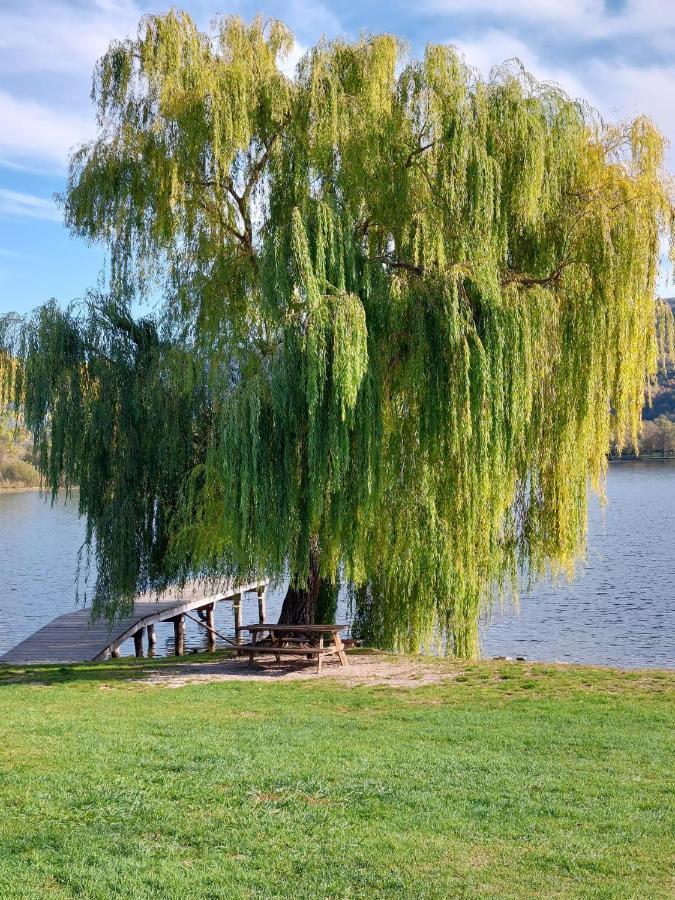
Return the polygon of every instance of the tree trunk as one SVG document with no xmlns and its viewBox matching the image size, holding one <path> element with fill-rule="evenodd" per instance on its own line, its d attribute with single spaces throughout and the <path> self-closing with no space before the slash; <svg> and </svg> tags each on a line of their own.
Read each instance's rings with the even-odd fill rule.
<svg viewBox="0 0 675 900">
<path fill-rule="evenodd" d="M 284 600 L 279 618 L 279 624 L 316 624 L 317 603 L 321 588 L 322 580 L 319 574 L 319 560 L 318 545 L 316 540 L 312 540 L 310 551 L 310 569 L 305 587 L 299 589 L 297 576 L 292 577 Z"/>
<path fill-rule="evenodd" d="M 319 590 L 312 590 L 308 587 L 300 590 L 291 583 L 285 597 L 279 619 L 279 624 L 315 624 L 316 602 Z"/>
<path fill-rule="evenodd" d="M 332 581 L 323 577 L 320 581 L 315 616 L 316 624 L 334 624 L 336 620 L 336 616 L 340 585 L 339 580 Z"/>
</svg>

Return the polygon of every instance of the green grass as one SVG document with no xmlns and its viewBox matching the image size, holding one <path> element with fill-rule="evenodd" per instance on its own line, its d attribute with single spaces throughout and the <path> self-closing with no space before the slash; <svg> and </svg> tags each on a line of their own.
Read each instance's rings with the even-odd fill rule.
<svg viewBox="0 0 675 900">
<path fill-rule="evenodd" d="M 445 684 L 402 689 L 342 686 L 329 680 L 289 683 L 232 682 L 169 688 L 138 683 L 145 669 L 170 663 L 154 660 L 70 667 L 0 668 L 0 898 L 30 898 L 423 897 L 637 897 L 671 897 L 673 849 L 672 742 L 674 675 L 503 663 L 437 664 L 456 677 Z"/>
</svg>

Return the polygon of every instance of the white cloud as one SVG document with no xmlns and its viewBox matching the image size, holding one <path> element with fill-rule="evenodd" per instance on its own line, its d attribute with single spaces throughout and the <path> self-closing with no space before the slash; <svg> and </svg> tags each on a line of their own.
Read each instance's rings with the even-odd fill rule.
<svg viewBox="0 0 675 900">
<path fill-rule="evenodd" d="M 301 44 L 296 40 L 295 40 L 292 48 L 288 55 L 282 60 L 280 60 L 279 68 L 288 78 L 293 78 L 295 74 L 295 70 L 298 63 L 308 48 Z"/>
<path fill-rule="evenodd" d="M 577 32 L 587 39 L 594 39 L 623 36 L 652 35 L 657 37 L 662 30 L 675 28 L 675 4 L 670 0 L 629 0 L 617 10 L 609 10 L 604 0 L 473 0 L 469 3 L 464 0 L 418 0 L 418 8 L 424 12 L 450 16 L 461 16 L 483 14 L 488 18 L 511 22 L 515 25 L 532 25 L 546 29 L 552 26 L 563 32 Z"/>
<path fill-rule="evenodd" d="M 32 171 L 64 171 L 71 149 L 95 135 L 94 111 L 89 96 L 89 86 L 95 62 L 105 52 L 111 41 L 134 35 L 144 11 L 144 0 L 102 0 L 76 5 L 63 0 L 54 0 L 45 8 L 44 0 L 28 0 L 11 8 L 0 1 L 0 155 L 0 167 Z M 304 0 L 291 0 L 285 12 L 290 22 L 311 34 L 321 30 L 330 35 L 339 32 L 339 23 L 327 7 Z M 290 76 L 306 48 L 296 41 L 283 67 Z M 203 6 L 195 18 L 200 27 L 206 28 L 209 22 Z M 30 83 L 37 78 L 37 89 Z"/>
<path fill-rule="evenodd" d="M 487 74 L 494 65 L 516 56 L 539 79 L 556 82 L 571 96 L 584 98 L 610 118 L 623 118 L 646 111 L 675 144 L 675 118 L 672 113 L 672 90 L 675 78 L 675 16 L 675 0 L 629 0 L 613 13 L 608 13 L 605 0 L 419 0 L 412 10 L 388 10 L 384 2 L 371 25 L 374 30 L 403 31 L 414 22 L 418 35 L 426 22 L 429 39 L 445 39 L 461 47 L 468 62 Z M 149 0 L 96 0 L 75 4 L 66 0 L 13 0 L 0 1 L 0 167 L 63 171 L 71 148 L 95 135 L 94 114 L 87 91 L 95 61 L 113 39 L 133 35 Z M 290 75 L 307 46 L 323 34 L 331 38 L 342 33 L 339 4 L 333 7 L 308 0 L 289 0 L 279 12 L 301 37 L 282 67 Z M 203 29 L 218 6 L 215 0 L 191 1 L 185 4 Z M 629 54 L 621 55 L 621 49 L 639 48 L 668 62 L 645 66 L 631 65 Z M 232 6 L 249 19 L 257 9 L 252 0 L 235 1 Z M 601 52 L 591 43 L 604 39 L 615 44 Z M 468 17 L 473 23 L 469 37 L 463 38 L 461 27 Z M 574 61 L 567 60 L 567 49 L 575 47 Z M 358 7 L 351 10 L 351 20 L 358 14 Z"/>
<path fill-rule="evenodd" d="M 53 200 L 49 200 L 26 193 L 0 188 L 0 215 L 4 218 L 25 218 L 38 219 L 58 222 L 62 222 L 62 214 L 57 208 Z"/>
<path fill-rule="evenodd" d="M 673 87 L 675 83 L 675 65 L 635 66 L 596 56 L 589 56 L 573 63 L 554 62 L 539 55 L 531 45 L 503 31 L 490 30 L 478 39 L 455 41 L 467 61 L 486 77 L 495 65 L 512 58 L 518 58 L 529 72 L 540 80 L 556 83 L 571 97 L 585 100 L 598 110 L 605 119 L 612 121 L 623 121 L 642 114 L 649 116 L 667 137 L 672 148 L 675 148 L 675 118 L 673 114 Z"/>
<path fill-rule="evenodd" d="M 71 149 L 94 135 L 93 113 L 86 114 L 73 110 L 65 110 L 33 100 L 22 100 L 0 89 L 0 156 L 18 168 L 29 168 L 38 161 L 52 169 L 63 169 Z"/>
<path fill-rule="evenodd" d="M 42 71 L 61 73 L 76 73 L 88 78 L 95 62 L 105 51 L 111 40 L 127 36 L 135 31 L 141 12 L 135 3 L 128 0 L 99 0 L 83 7 L 61 2 L 50 2 L 47 9 L 43 1 L 29 0 L 19 8 L 0 10 L 0 71 L 16 73 Z"/>
<path fill-rule="evenodd" d="M 281 17 L 293 31 L 299 33 L 304 40 L 317 41 L 321 36 L 336 37 L 343 34 L 344 30 L 339 19 L 331 5 L 325 5 L 314 0 L 288 0 L 283 6 Z M 243 14 L 250 17 L 255 14 L 255 5 L 250 3 L 250 10 Z"/>
<path fill-rule="evenodd" d="M 528 44 L 502 31 L 490 30 L 477 39 L 467 41 L 461 40 L 455 42 L 456 46 L 462 51 L 468 64 L 478 69 L 484 77 L 488 76 L 492 68 L 514 58 L 520 60 L 526 69 L 540 80 L 555 83 L 572 97 L 590 99 L 588 87 L 579 78 L 577 74 L 543 61 Z"/>
<path fill-rule="evenodd" d="M 673 121 L 673 87 L 675 83 L 675 64 L 667 66 L 641 67 L 614 64 L 597 58 L 588 67 L 590 78 L 595 79 L 608 111 L 623 117 L 633 116 L 642 113 L 650 116 L 675 138 L 675 121 Z"/>
<path fill-rule="evenodd" d="M 601 10 L 604 6 L 603 0 L 472 0 L 470 5 L 463 0 L 420 0 L 420 7 L 427 9 L 431 9 L 440 14 L 448 14 L 489 13 L 523 21 L 558 20 L 562 19 L 573 20 L 593 14 L 594 6 Z"/>
<path fill-rule="evenodd" d="M 88 89 L 95 62 L 106 50 L 111 40 L 135 33 L 141 11 L 133 0 L 99 0 L 76 6 L 60 0 L 46 4 L 37 0 L 29 0 L 19 6 L 0 5 L 0 167 L 39 171 L 64 171 L 71 148 L 95 135 L 94 116 Z M 32 82 L 37 75 L 37 88 Z"/>
</svg>

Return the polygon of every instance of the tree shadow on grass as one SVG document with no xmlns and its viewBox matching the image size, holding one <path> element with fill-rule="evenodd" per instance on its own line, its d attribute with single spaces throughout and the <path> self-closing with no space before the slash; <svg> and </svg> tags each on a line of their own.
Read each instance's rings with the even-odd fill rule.
<svg viewBox="0 0 675 900">
<path fill-rule="evenodd" d="M 0 664 L 0 687 L 25 686 L 43 687 L 74 684 L 124 685 L 147 686 L 168 685 L 176 687 L 191 683 L 256 683 L 322 682 L 325 677 L 335 673 L 326 665 L 322 676 L 316 676 L 316 661 L 283 661 L 280 665 L 266 659 L 249 668 L 245 658 L 237 658 L 233 651 L 225 650 L 177 657 L 124 658 L 99 662 L 28 665 Z M 448 676 L 457 689 L 477 690 L 482 697 L 491 695 L 515 698 L 567 697 L 596 692 L 608 697 L 638 691 L 646 697 L 654 698 L 675 693 L 675 673 L 671 670 L 619 670 L 610 668 L 559 664 L 505 662 L 493 660 L 469 661 L 427 659 L 423 661 Z M 345 675 L 344 681 L 373 686 L 386 685 L 393 690 L 400 689 L 400 684 L 379 678 L 376 671 L 358 672 L 358 664 L 346 670 L 335 670 Z M 350 652 L 350 661 L 365 656 L 376 662 L 396 659 L 366 648 Z M 425 678 L 409 673 L 405 686 L 425 686 Z M 411 662 L 415 657 L 398 657 L 399 663 Z"/>
<path fill-rule="evenodd" d="M 39 685 L 43 686 L 82 682 L 107 683 L 135 681 L 159 670 L 173 671 L 178 667 L 197 665 L 208 666 L 235 659 L 235 655 L 227 650 L 223 652 L 192 654 L 187 657 L 148 657 L 144 658 L 126 657 L 99 662 L 91 662 L 67 664 L 58 663 L 26 665 L 8 664 L 0 664 L 0 688 L 19 685 Z"/>
<path fill-rule="evenodd" d="M 179 679 L 203 678 L 205 682 L 212 676 L 226 680 L 249 681 L 287 681 L 316 674 L 316 660 L 285 660 L 279 664 L 265 657 L 263 661 L 256 660 L 254 666 L 249 668 L 247 659 L 238 657 L 234 651 L 225 650 L 212 653 L 194 653 L 181 657 L 126 657 L 99 662 L 35 664 L 30 665 L 0 664 L 0 688 L 19 685 L 48 686 L 71 683 L 102 683 L 145 682 L 150 685 L 165 683 L 173 677 Z M 325 664 L 324 674 L 330 674 L 331 664 Z M 349 654 L 360 655 L 363 651 L 353 651 Z"/>
</svg>

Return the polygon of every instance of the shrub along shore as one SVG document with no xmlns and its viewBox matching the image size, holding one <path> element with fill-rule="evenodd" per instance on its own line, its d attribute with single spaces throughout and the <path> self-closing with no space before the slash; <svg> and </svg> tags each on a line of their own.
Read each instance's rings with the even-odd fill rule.
<svg viewBox="0 0 675 900">
<path fill-rule="evenodd" d="M 30 489 L 37 488 L 40 483 L 40 476 L 33 462 L 32 440 L 26 431 L 17 426 L 16 420 L 10 416 L 6 410 L 0 408 L 0 492 Z"/>
<path fill-rule="evenodd" d="M 39 488 L 40 480 L 39 474 L 32 464 L 20 459 L 4 459 L 0 458 L 0 491 L 13 491 Z"/>
<path fill-rule="evenodd" d="M 427 661 L 440 678 L 414 686 L 359 684 L 331 677 L 286 682 L 245 679 L 168 687 L 151 681 L 177 667 L 176 659 L 124 660 L 98 664 L 20 668 L 0 666 L 0 895 L 7 900 L 22 898 L 341 897 L 666 897 L 671 896 L 673 785 L 672 720 L 675 674 L 523 663 Z M 201 670 L 210 656 L 181 661 L 181 676 Z"/>
</svg>

